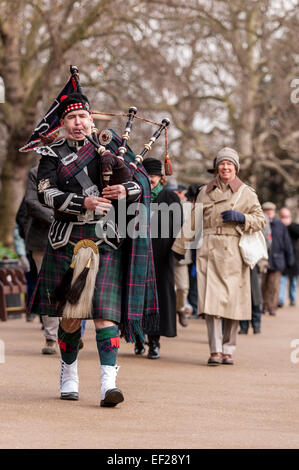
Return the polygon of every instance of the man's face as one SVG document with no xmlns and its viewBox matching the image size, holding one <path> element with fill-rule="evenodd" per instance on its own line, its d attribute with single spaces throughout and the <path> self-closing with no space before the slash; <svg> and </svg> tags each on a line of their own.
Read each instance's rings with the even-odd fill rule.
<svg viewBox="0 0 299 470">
<path fill-rule="evenodd" d="M 282 208 L 280 212 L 280 218 L 283 223 L 287 226 L 291 224 L 292 220 L 291 213 L 289 209 L 285 208 Z"/>
<path fill-rule="evenodd" d="M 264 212 L 268 217 L 270 220 L 270 221 L 274 219 L 275 215 L 275 210 L 271 209 L 266 209 L 268 210 L 264 210 Z"/>
<path fill-rule="evenodd" d="M 186 194 L 187 190 L 177 191 L 179 190 L 175 190 L 173 191 L 177 194 L 181 201 L 186 201 Z"/>
<path fill-rule="evenodd" d="M 66 138 L 74 140 L 82 140 L 84 137 L 80 131 L 82 130 L 85 134 L 90 135 L 91 133 L 93 119 L 91 114 L 85 110 L 76 110 L 70 112 L 61 120 L 65 133 Z"/>
</svg>

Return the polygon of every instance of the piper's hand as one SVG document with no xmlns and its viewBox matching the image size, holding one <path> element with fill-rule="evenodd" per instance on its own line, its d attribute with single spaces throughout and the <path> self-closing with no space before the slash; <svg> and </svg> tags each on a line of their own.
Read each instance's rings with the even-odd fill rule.
<svg viewBox="0 0 299 470">
<path fill-rule="evenodd" d="M 228 210 L 221 212 L 221 213 L 223 220 L 224 223 L 229 222 L 245 223 L 245 218 L 244 214 L 233 210 Z"/>
<path fill-rule="evenodd" d="M 98 214 L 102 215 L 106 215 L 110 209 L 111 209 L 112 205 L 110 200 L 102 197 L 90 196 L 92 197 L 86 197 L 84 201 L 84 205 L 83 205 L 85 209 L 94 211 Z"/>
<path fill-rule="evenodd" d="M 126 190 L 124 186 L 120 184 L 116 185 L 114 185 L 105 187 L 102 192 L 103 196 L 108 198 L 111 199 L 122 199 L 126 197 Z"/>
</svg>

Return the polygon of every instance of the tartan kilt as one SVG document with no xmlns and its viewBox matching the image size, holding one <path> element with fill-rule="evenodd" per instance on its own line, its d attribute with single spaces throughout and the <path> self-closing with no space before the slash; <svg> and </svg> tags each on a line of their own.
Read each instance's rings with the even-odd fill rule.
<svg viewBox="0 0 299 470">
<path fill-rule="evenodd" d="M 93 306 L 92 319 L 105 319 L 120 323 L 121 319 L 123 282 L 122 249 L 115 250 L 105 243 L 98 245 L 100 257 L 98 274 L 97 274 L 93 299 Z M 74 248 L 72 244 L 68 243 L 63 247 L 54 250 L 48 242 L 35 290 L 32 296 L 30 303 L 29 312 L 41 315 L 47 315 L 51 317 L 61 316 L 56 313 L 54 295 L 54 289 L 58 285 L 71 264 Z M 75 225 L 72 230 L 70 241 L 76 243 L 83 239 L 89 239 L 95 242 L 99 239 L 95 233 L 95 224 L 85 224 L 83 225 Z"/>
</svg>

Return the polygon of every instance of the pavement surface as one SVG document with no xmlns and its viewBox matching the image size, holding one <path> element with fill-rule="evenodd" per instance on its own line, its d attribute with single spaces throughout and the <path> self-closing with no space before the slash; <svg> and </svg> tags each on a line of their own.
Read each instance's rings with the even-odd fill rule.
<svg viewBox="0 0 299 470">
<path fill-rule="evenodd" d="M 238 335 L 238 344 L 235 356 L 235 365 L 206 366 L 209 353 L 205 321 L 200 319 L 192 319 L 186 329 L 178 325 L 178 337 L 161 339 L 161 359 L 152 361 L 143 356 L 134 356 L 133 344 L 126 344 L 122 339 L 118 360 L 120 367 L 117 384 L 123 391 L 126 400 L 114 409 L 100 408 L 100 374 L 93 322 L 87 322 L 83 348 L 79 354 L 80 397 L 78 402 L 66 402 L 59 399 L 58 385 L 60 364 L 59 355 L 47 356 L 40 354 L 45 341 L 38 318 L 31 323 L 25 321 L 24 317 L 0 323 L 0 449 L 225 449 L 266 449 L 299 448 L 299 307 L 286 307 L 278 310 L 277 317 L 262 316 L 262 334 L 254 335 L 251 328 L 248 335 Z"/>
</svg>

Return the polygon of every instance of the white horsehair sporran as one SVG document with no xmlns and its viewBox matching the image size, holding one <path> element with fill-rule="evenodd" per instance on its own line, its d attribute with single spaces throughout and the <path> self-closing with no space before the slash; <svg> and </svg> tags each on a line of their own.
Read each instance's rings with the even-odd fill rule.
<svg viewBox="0 0 299 470">
<path fill-rule="evenodd" d="M 95 285 L 99 264 L 99 259 L 100 257 L 98 247 L 92 240 L 84 239 L 75 244 L 72 264 L 74 269 L 70 292 L 63 311 L 63 318 L 92 318 L 92 303 Z M 82 291 L 77 301 L 73 304 L 74 296 L 76 290 Z M 78 286 L 78 281 L 80 284 L 80 276 L 84 278 L 81 286 Z"/>
</svg>

